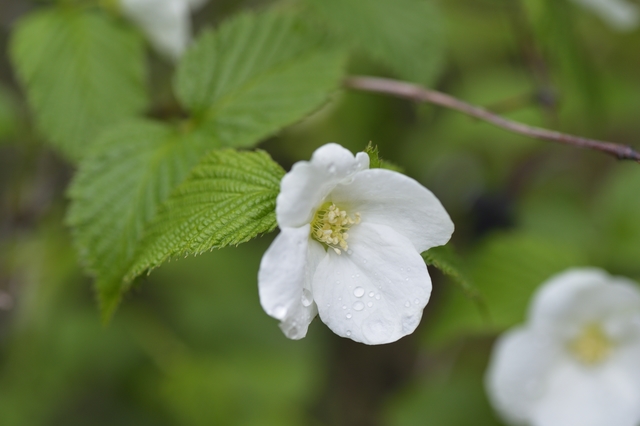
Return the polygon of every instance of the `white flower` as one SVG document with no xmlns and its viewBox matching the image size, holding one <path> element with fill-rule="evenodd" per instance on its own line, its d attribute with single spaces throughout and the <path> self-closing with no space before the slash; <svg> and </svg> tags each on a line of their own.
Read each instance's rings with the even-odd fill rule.
<svg viewBox="0 0 640 426">
<path fill-rule="evenodd" d="M 399 173 L 383 169 L 369 169 L 369 156 L 365 153 L 353 154 L 337 144 L 327 144 L 316 150 L 309 162 L 297 162 L 281 181 L 281 191 L 277 199 L 276 216 L 281 231 L 262 258 L 258 278 L 261 303 L 267 314 L 281 321 L 280 326 L 287 337 L 294 339 L 303 338 L 311 321 L 318 313 L 323 322 L 338 335 L 369 344 L 389 343 L 413 332 L 417 326 L 430 296 L 431 281 L 420 253 L 432 247 L 446 244 L 453 231 L 453 224 L 443 207 L 433 194 L 414 180 Z"/>
<path fill-rule="evenodd" d="M 179 59 L 191 40 L 191 28 L 190 13 L 208 0 L 120 0 L 122 11 L 127 17 L 140 27 L 156 50 L 163 55 L 175 61 Z"/>
<path fill-rule="evenodd" d="M 574 2 L 583 6 L 589 9 L 596 14 L 612 28 L 619 31 L 631 31 L 638 27 L 640 20 L 640 11 L 637 5 L 631 3 L 627 0 L 574 0 Z"/>
<path fill-rule="evenodd" d="M 534 298 L 526 325 L 507 331 L 496 343 L 486 378 L 487 390 L 495 408 L 513 425 L 552 426 L 637 426 L 640 422 L 640 290 L 637 283 L 620 277 L 613 277 L 600 270 L 586 268 L 569 270 L 552 278 L 543 285 Z"/>
</svg>

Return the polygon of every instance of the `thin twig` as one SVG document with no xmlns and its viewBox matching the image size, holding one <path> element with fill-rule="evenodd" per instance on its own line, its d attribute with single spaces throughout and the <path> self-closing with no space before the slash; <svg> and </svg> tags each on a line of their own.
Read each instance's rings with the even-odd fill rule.
<svg viewBox="0 0 640 426">
<path fill-rule="evenodd" d="M 386 94 L 417 101 L 430 103 L 458 111 L 478 119 L 483 120 L 510 131 L 534 138 L 552 141 L 573 146 L 600 151 L 616 157 L 621 160 L 632 160 L 640 163 L 640 153 L 629 146 L 608 142 L 589 139 L 531 126 L 504 118 L 481 107 L 474 106 L 444 93 L 428 89 L 415 84 L 389 79 L 364 76 L 356 76 L 345 79 L 344 85 L 348 88 L 370 92 Z"/>
</svg>

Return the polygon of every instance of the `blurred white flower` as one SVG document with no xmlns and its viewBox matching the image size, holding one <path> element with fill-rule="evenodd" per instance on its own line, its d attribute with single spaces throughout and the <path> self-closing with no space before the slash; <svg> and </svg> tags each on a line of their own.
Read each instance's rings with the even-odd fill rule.
<svg viewBox="0 0 640 426">
<path fill-rule="evenodd" d="M 631 31 L 638 27 L 640 23 L 640 8 L 627 0 L 573 0 L 574 2 L 583 6 L 589 9 L 596 14 L 612 28 L 619 31 Z"/>
<path fill-rule="evenodd" d="M 509 331 L 500 337 L 495 346 L 486 378 L 487 391 L 495 408 L 510 424 L 538 426 L 637 426 L 640 422 L 640 290 L 637 283 L 620 277 L 613 277 L 600 270 L 587 268 L 569 270 L 552 278 L 541 287 L 531 305 L 527 324 Z"/>
<path fill-rule="evenodd" d="M 191 22 L 190 13 L 204 4 L 208 0 L 120 0 L 121 7 L 123 14 L 140 27 L 156 50 L 161 54 L 175 61 L 179 59 L 191 40 Z"/>
<path fill-rule="evenodd" d="M 297 339 L 304 338 L 311 321 L 318 313 L 323 322 L 338 335 L 368 344 L 379 344 L 392 342 L 415 331 L 431 293 L 431 281 L 420 253 L 432 247 L 446 244 L 453 231 L 453 224 L 442 205 L 431 192 L 407 176 L 386 169 L 369 169 L 369 156 L 365 153 L 353 154 L 337 144 L 327 144 L 315 151 L 310 161 L 297 162 L 283 178 L 276 210 L 277 220 L 281 231 L 262 258 L 258 278 L 261 303 L 267 314 L 281 321 L 280 327 L 288 338 Z"/>
</svg>

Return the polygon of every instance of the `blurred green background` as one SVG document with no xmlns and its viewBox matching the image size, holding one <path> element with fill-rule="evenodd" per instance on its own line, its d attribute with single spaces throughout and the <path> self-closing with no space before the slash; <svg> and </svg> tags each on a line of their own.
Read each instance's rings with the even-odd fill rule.
<svg viewBox="0 0 640 426">
<path fill-rule="evenodd" d="M 372 141 L 384 156 L 437 194 L 457 226 L 452 242 L 468 277 L 482 295 L 487 313 L 436 270 L 432 270 L 434 293 L 417 331 L 399 342 L 372 348 L 334 336 L 317 318 L 303 341 L 288 341 L 259 305 L 256 279 L 259 261 L 274 235 L 264 236 L 243 245 L 170 262 L 136 284 L 107 328 L 101 325 L 90 281 L 81 270 L 63 220 L 66 204 L 65 191 L 75 168 L 45 144 L 32 125 L 33 120 L 6 53 L 9 37 L 17 19 L 47 2 L 4 0 L 0 3 L 0 339 L 0 425 L 436 425 L 501 424 L 489 406 L 483 391 L 483 375 L 495 334 L 524 320 L 530 295 L 543 280 L 567 267 L 593 265 L 640 281 L 640 165 L 617 162 L 603 155 L 516 136 L 448 110 L 371 94 L 341 91 L 326 108 L 259 145 L 287 169 L 331 140 L 356 152 Z M 432 87 L 526 123 L 640 147 L 640 31 L 618 33 L 607 27 L 597 16 L 566 0 L 444 0 L 436 2 L 444 57 Z M 274 4 L 262 1 L 212 0 L 194 16 L 196 29 L 215 25 L 237 11 Z M 156 107 L 170 99 L 171 65 L 149 51 L 150 83 Z M 352 73 L 394 77 L 394 73 L 364 55 L 354 54 L 348 67 Z M 294 0 L 275 4 L 286 9 Z"/>
</svg>

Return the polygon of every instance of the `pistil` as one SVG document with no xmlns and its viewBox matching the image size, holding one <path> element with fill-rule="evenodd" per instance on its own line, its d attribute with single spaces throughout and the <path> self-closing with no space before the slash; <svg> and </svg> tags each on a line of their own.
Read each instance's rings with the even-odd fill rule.
<svg viewBox="0 0 640 426">
<path fill-rule="evenodd" d="M 569 348 L 575 357 L 584 364 L 591 365 L 599 364 L 609 356 L 612 348 L 612 342 L 605 334 L 600 325 L 596 324 L 590 324 L 585 327 L 579 336 L 570 343 Z"/>
</svg>

